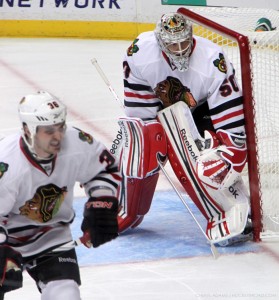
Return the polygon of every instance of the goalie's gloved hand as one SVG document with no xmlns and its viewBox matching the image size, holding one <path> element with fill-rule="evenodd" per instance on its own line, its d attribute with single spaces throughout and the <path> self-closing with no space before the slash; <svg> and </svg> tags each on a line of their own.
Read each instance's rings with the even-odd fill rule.
<svg viewBox="0 0 279 300">
<path fill-rule="evenodd" d="M 215 134 L 205 130 L 205 145 L 201 155 L 197 162 L 196 170 L 201 181 L 207 185 L 215 189 L 224 189 L 237 182 L 240 178 L 240 174 L 245 166 L 247 153 L 246 139 L 246 135 L 234 134 L 221 129 Z"/>
<path fill-rule="evenodd" d="M 245 165 L 247 157 L 247 152 L 246 137 L 245 135 L 235 134 L 229 132 L 221 129 L 219 129 L 216 133 L 222 145 L 224 145 L 223 151 L 219 151 L 221 157 L 230 164 L 231 168 L 233 168 L 235 172 L 240 173 L 241 173 Z"/>
<path fill-rule="evenodd" d="M 86 203 L 84 209 L 84 218 L 82 223 L 81 228 L 84 233 L 89 232 L 90 236 L 90 241 L 95 248 L 101 245 L 114 239 L 118 236 L 118 223 L 117 219 L 118 213 L 118 199 L 114 197 L 110 196 L 105 196 L 103 197 L 90 197 Z M 87 241 L 84 245 L 88 247 Z"/>
<path fill-rule="evenodd" d="M 10 247 L 6 245 L 0 245 L 0 292 L 4 292 L 5 293 L 22 287 L 23 282 L 22 269 L 23 271 L 22 261 L 22 257 L 20 253 L 14 250 Z"/>
</svg>

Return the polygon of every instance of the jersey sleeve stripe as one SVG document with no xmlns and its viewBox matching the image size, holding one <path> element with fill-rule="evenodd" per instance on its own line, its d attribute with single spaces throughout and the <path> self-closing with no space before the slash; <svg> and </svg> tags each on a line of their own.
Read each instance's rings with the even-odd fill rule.
<svg viewBox="0 0 279 300">
<path fill-rule="evenodd" d="M 127 107 L 156 107 L 160 106 L 161 108 L 161 102 L 159 101 L 153 103 L 149 103 L 143 102 L 145 103 L 135 102 L 131 102 L 124 100 L 124 105 Z"/>
<path fill-rule="evenodd" d="M 124 93 L 125 97 L 131 98 L 135 98 L 148 100 L 149 99 L 156 99 L 157 97 L 153 94 L 149 94 L 143 95 L 135 93 L 125 91 Z"/>
<path fill-rule="evenodd" d="M 211 116 L 214 115 L 216 115 L 227 110 L 240 105 L 243 105 L 243 96 L 236 98 L 232 100 L 226 102 L 216 107 L 209 110 Z"/>
<path fill-rule="evenodd" d="M 229 124 L 218 127 L 215 127 L 216 130 L 221 129 L 226 130 L 235 129 L 239 127 L 241 127 L 241 131 L 244 131 L 244 126 L 245 124 L 244 119 L 240 119 L 242 120 L 239 120 L 235 122 L 229 123 Z"/>
<path fill-rule="evenodd" d="M 150 86 L 146 85 L 138 84 L 134 84 L 130 83 L 126 80 L 124 80 L 124 87 L 135 91 L 144 91 L 153 92 L 152 88 Z"/>
<path fill-rule="evenodd" d="M 228 121 L 229 119 L 241 116 L 243 119 L 243 109 L 240 109 L 240 110 L 229 113 L 224 116 L 214 119 L 212 117 L 212 121 L 213 125 L 215 125 L 224 121 Z"/>
</svg>

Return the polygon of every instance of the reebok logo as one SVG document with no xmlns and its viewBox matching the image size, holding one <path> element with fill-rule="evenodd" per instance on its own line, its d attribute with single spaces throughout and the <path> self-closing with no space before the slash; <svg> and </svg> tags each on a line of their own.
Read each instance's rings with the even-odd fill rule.
<svg viewBox="0 0 279 300">
<path fill-rule="evenodd" d="M 199 160 L 198 159 L 198 155 L 194 152 L 193 147 L 190 143 L 187 138 L 186 131 L 185 129 L 182 129 L 180 132 L 187 148 L 191 156 L 194 160 L 195 161 Z"/>
<path fill-rule="evenodd" d="M 116 153 L 119 146 L 121 145 L 122 141 L 122 132 L 120 129 L 117 133 L 116 138 L 113 140 L 112 145 L 110 151 L 113 155 L 114 154 Z"/>
<path fill-rule="evenodd" d="M 69 257 L 66 258 L 62 257 L 58 257 L 59 264 L 60 263 L 75 263 L 76 264 L 77 263 L 76 259 Z"/>
</svg>

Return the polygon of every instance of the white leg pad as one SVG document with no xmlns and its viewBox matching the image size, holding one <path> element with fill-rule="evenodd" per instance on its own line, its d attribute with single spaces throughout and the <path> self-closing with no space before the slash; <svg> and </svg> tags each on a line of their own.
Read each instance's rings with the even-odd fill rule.
<svg viewBox="0 0 279 300">
<path fill-rule="evenodd" d="M 228 186 L 221 187 L 210 185 L 202 181 L 197 169 L 197 163 L 201 156 L 200 148 L 197 141 L 206 144 L 201 139 L 196 128 L 189 109 L 185 103 L 181 102 L 177 103 L 159 112 L 158 117 L 166 132 L 168 143 L 168 157 L 174 172 L 187 193 L 202 213 L 208 222 L 206 232 L 209 239 L 216 243 L 220 242 L 241 234 L 245 227 L 249 210 L 249 196 L 247 191 L 240 176 L 237 181 Z"/>
<path fill-rule="evenodd" d="M 77 300 L 81 300 L 79 288 L 78 284 L 73 280 L 68 279 L 66 280 L 57 280 L 49 282 L 46 284 L 40 283 L 39 285 L 42 291 L 41 300 L 59 300 L 66 299 Z"/>
<path fill-rule="evenodd" d="M 216 216 L 208 221 L 207 232 L 206 232 L 208 236 L 214 243 L 218 243 L 228 239 L 228 238 L 232 238 L 242 233 L 245 227 L 247 220 L 249 209 L 249 204 L 244 202 L 242 203 L 238 203 L 234 205 L 231 209 L 225 212 L 224 219 L 220 218 Z"/>
</svg>

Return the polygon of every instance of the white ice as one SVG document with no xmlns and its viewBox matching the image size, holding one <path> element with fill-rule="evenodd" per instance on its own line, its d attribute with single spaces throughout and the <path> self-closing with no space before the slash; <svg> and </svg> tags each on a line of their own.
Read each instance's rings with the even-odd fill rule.
<svg viewBox="0 0 279 300">
<path fill-rule="evenodd" d="M 96 138 L 101 139 L 108 147 L 117 132 L 117 118 L 123 114 L 119 105 L 90 62 L 95 57 L 108 77 L 116 93 L 123 99 L 122 82 L 122 57 L 124 52 L 129 45 L 129 41 L 84 40 L 74 39 L 34 39 L 2 38 L 0 42 L 0 89 L 1 93 L 0 108 L 0 134 L 5 135 L 21 130 L 17 114 L 17 105 L 23 95 L 42 89 L 46 90 L 58 96 L 69 108 L 69 123 L 82 128 L 93 133 Z M 164 300 L 168 299 L 177 300 L 186 300 L 235 299 L 240 300 L 265 299 L 279 299 L 279 250 L 278 241 L 261 242 L 258 251 L 239 253 L 225 252 L 215 261 L 212 256 L 207 254 L 180 258 L 170 258 L 147 260 L 137 262 L 102 264 L 84 264 L 80 267 L 83 284 L 81 290 L 82 299 L 107 300 L 131 299 L 136 300 Z M 36 300 L 40 299 L 40 295 L 28 274 L 24 272 L 24 288 L 6 294 L 5 300 L 20 299 Z M 162 175 L 157 190 L 172 190 Z M 198 230 L 194 225 L 192 229 L 194 235 L 201 236 Z M 137 246 L 138 251 L 142 252 L 146 251 L 140 242 Z M 76 196 L 83 195 L 77 187 Z M 118 245 L 122 243 L 119 237 Z M 95 250 L 89 249 L 93 254 Z"/>
</svg>

